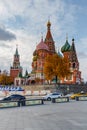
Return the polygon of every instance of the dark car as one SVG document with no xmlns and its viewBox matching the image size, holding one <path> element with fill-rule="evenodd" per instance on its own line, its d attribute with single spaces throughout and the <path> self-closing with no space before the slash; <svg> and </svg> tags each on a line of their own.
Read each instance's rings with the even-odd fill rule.
<svg viewBox="0 0 87 130">
<path fill-rule="evenodd" d="M 2 101 L 19 101 L 27 99 L 24 97 L 26 96 L 23 96 L 18 94 L 15 94 L 11 95 L 2 99 Z"/>
</svg>

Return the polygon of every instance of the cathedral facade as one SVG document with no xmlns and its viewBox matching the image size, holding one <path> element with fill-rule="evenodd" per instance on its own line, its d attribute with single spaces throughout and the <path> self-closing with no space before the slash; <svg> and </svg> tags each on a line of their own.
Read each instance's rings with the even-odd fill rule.
<svg viewBox="0 0 87 130">
<path fill-rule="evenodd" d="M 44 72 L 43 74 L 43 69 L 45 61 L 45 59 L 49 54 L 52 55 L 56 53 L 55 47 L 55 43 L 52 36 L 51 29 L 51 25 L 50 21 L 48 21 L 47 26 L 47 30 L 45 39 L 43 41 L 43 37 L 42 36 L 41 40 L 39 44 L 37 44 L 35 51 L 33 53 L 32 68 L 32 69 L 31 75 L 33 75 L 33 79 L 37 81 L 38 80 L 42 83 L 46 82 L 45 81 Z M 72 44 L 70 45 L 68 41 L 68 38 L 66 38 L 66 41 L 64 45 L 62 46 L 61 51 L 64 57 L 68 58 L 69 62 L 69 63 L 71 74 L 69 77 L 65 77 L 64 79 L 60 79 L 61 84 L 62 83 L 69 84 L 74 84 L 79 83 L 80 85 L 81 81 L 81 72 L 79 70 L 79 65 L 78 58 L 76 52 L 75 46 L 74 39 L 72 39 Z M 58 54 L 59 55 L 61 55 L 59 51 Z"/>
</svg>

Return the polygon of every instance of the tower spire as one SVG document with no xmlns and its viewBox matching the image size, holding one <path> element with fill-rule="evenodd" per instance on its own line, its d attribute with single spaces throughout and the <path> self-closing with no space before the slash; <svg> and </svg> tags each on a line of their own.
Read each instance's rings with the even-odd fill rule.
<svg viewBox="0 0 87 130">
<path fill-rule="evenodd" d="M 11 75 L 13 82 L 15 78 L 16 78 L 21 71 L 22 74 L 22 67 L 20 65 L 20 55 L 18 53 L 18 45 L 16 45 L 16 50 L 14 55 L 13 64 L 10 68 L 10 77 Z"/>
<path fill-rule="evenodd" d="M 47 32 L 45 40 L 45 42 L 48 46 L 51 53 L 55 53 L 55 45 L 52 37 L 51 30 L 50 31 L 51 24 L 50 20 L 48 20 L 47 25 Z"/>
<path fill-rule="evenodd" d="M 68 41 L 68 33 L 66 33 L 66 41 Z"/>
<path fill-rule="evenodd" d="M 47 25 L 47 29 L 50 30 L 51 24 L 50 20 L 48 20 Z"/>
<path fill-rule="evenodd" d="M 16 44 L 16 48 L 15 55 L 18 56 L 19 55 L 18 52 L 18 44 Z"/>
<path fill-rule="evenodd" d="M 74 41 L 74 37 L 72 40 L 71 50 L 72 58 L 71 58 L 73 62 L 78 62 L 78 60 L 75 47 Z"/>
<path fill-rule="evenodd" d="M 72 42 L 71 51 L 77 52 L 76 51 L 74 42 L 74 38 L 72 38 Z"/>
</svg>

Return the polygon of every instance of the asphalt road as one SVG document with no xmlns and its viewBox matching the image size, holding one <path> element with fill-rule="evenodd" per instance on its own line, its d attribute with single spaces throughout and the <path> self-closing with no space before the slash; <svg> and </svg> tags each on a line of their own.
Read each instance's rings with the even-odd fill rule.
<svg viewBox="0 0 87 130">
<path fill-rule="evenodd" d="M 15 108 L 0 109 L 0 130 L 87 130 L 87 101 L 72 101 L 64 103 L 52 103 L 48 101 L 45 101 L 44 105 L 31 106 L 27 106 Z"/>
</svg>

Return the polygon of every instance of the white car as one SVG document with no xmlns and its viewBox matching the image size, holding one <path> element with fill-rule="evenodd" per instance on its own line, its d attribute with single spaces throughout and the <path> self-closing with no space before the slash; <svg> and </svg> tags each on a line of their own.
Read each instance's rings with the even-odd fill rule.
<svg viewBox="0 0 87 130">
<path fill-rule="evenodd" d="M 61 95 L 63 94 L 59 93 L 54 92 L 54 93 L 47 94 L 47 95 L 43 97 L 45 101 L 46 100 L 51 101 L 52 98 L 57 98 L 63 96 Z"/>
</svg>

